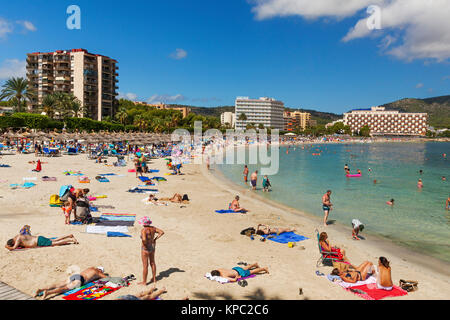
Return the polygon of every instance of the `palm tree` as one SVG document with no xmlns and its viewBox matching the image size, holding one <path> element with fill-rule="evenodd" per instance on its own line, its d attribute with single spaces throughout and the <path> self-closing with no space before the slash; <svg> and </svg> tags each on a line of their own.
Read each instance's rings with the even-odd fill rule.
<svg viewBox="0 0 450 320">
<path fill-rule="evenodd" d="M 241 113 L 238 118 L 238 120 L 242 121 L 246 121 L 247 119 L 247 115 L 246 117 L 245 113 Z"/>
<path fill-rule="evenodd" d="M 121 108 L 116 114 L 115 116 L 118 121 L 124 126 L 128 119 L 128 113 L 127 113 L 125 108 Z"/>
<path fill-rule="evenodd" d="M 54 118 L 55 114 L 55 108 L 57 104 L 57 102 L 55 96 L 51 94 L 44 96 L 42 103 L 42 107 L 41 110 L 49 117 L 52 119 Z"/>
<path fill-rule="evenodd" d="M 34 97 L 34 93 L 28 88 L 28 82 L 26 79 L 19 77 L 13 77 L 7 80 L 2 87 L 0 95 L 0 100 L 5 99 L 11 100 L 15 98 L 16 102 L 17 111 L 22 112 L 22 105 L 25 100 L 30 100 Z"/>
<path fill-rule="evenodd" d="M 56 108 L 61 118 L 69 117 L 73 116 L 77 117 L 83 115 L 87 110 L 82 105 L 80 101 L 72 94 L 68 94 L 63 92 L 57 92 L 53 94 L 56 101 Z"/>
<path fill-rule="evenodd" d="M 141 131 L 145 130 L 148 126 L 148 123 L 146 119 L 141 115 L 137 115 L 134 120 L 134 125 L 136 125 Z"/>
</svg>

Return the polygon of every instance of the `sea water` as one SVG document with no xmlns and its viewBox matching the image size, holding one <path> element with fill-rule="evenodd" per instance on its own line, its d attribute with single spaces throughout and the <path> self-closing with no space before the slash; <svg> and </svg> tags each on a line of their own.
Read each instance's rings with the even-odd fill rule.
<svg viewBox="0 0 450 320">
<path fill-rule="evenodd" d="M 266 198 L 323 218 L 322 197 L 328 189 L 332 190 L 331 199 L 333 207 L 328 219 L 332 222 L 334 220 L 350 227 L 352 219 L 358 219 L 365 225 L 365 231 L 381 235 L 409 248 L 450 263 L 450 211 L 445 209 L 445 202 L 450 193 L 450 142 L 405 143 L 390 143 L 342 144 L 323 144 L 283 147 L 279 149 L 279 172 L 269 177 L 272 187 L 272 192 L 262 192 L 262 176 L 258 177 L 257 193 Z M 229 180 L 245 187 L 242 173 L 244 165 L 238 164 L 215 165 Z M 346 178 L 344 167 L 347 163 L 353 175 L 358 169 L 362 171 L 362 178 Z M 248 165 L 250 174 L 255 170 L 261 171 L 261 165 Z M 420 190 L 417 186 L 418 179 L 422 179 L 424 187 Z M 393 198 L 395 202 L 394 206 L 390 206 L 385 203 Z M 446 181 L 442 181 L 442 176 L 447 177 Z"/>
</svg>

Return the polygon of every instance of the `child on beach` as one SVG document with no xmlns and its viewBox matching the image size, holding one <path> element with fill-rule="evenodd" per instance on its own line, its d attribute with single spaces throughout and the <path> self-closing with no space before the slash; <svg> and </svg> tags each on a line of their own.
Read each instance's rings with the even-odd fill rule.
<svg viewBox="0 0 450 320">
<path fill-rule="evenodd" d="M 269 191 L 269 187 L 271 187 L 271 184 L 267 175 L 265 175 L 263 179 L 263 183 L 262 181 L 263 187 L 263 192 L 267 192 Z"/>
<path fill-rule="evenodd" d="M 71 204 L 67 201 L 65 201 L 63 206 L 62 209 L 65 216 L 65 223 L 66 225 L 70 224 L 70 216 L 72 209 L 72 208 Z"/>
</svg>

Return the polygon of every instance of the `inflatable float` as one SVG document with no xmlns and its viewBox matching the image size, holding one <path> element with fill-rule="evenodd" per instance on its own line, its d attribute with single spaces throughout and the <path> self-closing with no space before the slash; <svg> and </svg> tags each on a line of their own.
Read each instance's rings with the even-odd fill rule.
<svg viewBox="0 0 450 320">
<path fill-rule="evenodd" d="M 345 176 L 351 178 L 356 177 L 360 177 L 363 175 L 361 174 L 348 174 Z"/>
</svg>

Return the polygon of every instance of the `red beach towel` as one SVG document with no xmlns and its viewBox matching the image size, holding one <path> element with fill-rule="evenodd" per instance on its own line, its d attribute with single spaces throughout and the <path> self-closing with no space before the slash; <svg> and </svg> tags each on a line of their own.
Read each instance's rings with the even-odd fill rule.
<svg viewBox="0 0 450 320">
<path fill-rule="evenodd" d="M 394 297 L 403 296 L 408 294 L 408 292 L 396 286 L 393 286 L 393 290 L 389 291 L 381 289 L 378 289 L 376 284 L 366 284 L 368 285 L 357 286 L 349 288 L 346 288 L 346 290 L 351 292 L 367 300 L 380 300 L 389 297 Z M 362 291 L 366 292 L 366 294 L 356 293 L 358 292 L 352 292 L 351 289 L 358 289 Z"/>
</svg>

